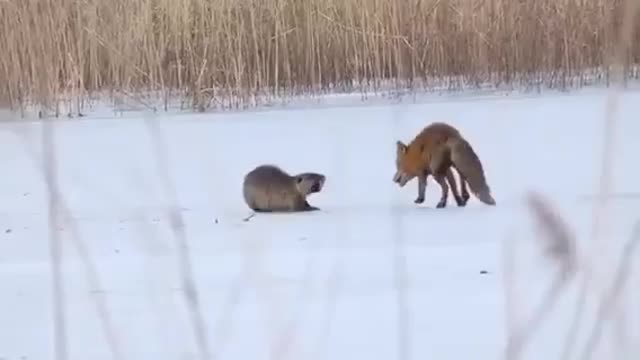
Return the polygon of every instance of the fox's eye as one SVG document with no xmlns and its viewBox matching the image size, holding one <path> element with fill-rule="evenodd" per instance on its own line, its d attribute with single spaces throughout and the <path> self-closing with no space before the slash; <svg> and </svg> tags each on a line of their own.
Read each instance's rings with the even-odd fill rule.
<svg viewBox="0 0 640 360">
<path fill-rule="evenodd" d="M 302 177 L 298 177 L 297 180 L 297 182 L 298 184 L 302 182 L 303 180 L 303 178 Z"/>
</svg>

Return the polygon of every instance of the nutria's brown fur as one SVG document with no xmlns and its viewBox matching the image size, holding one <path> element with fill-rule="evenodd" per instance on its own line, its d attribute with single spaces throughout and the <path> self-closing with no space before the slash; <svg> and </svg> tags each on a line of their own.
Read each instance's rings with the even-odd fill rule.
<svg viewBox="0 0 640 360">
<path fill-rule="evenodd" d="M 307 211 L 320 210 L 316 207 L 312 206 L 307 202 L 306 197 L 313 193 L 321 192 L 326 178 L 323 174 L 308 172 L 299 174 L 292 176 L 280 168 L 274 165 L 261 165 L 252 170 L 245 176 L 243 186 L 243 194 L 246 204 L 253 210 L 257 212 L 284 212 Z"/>
</svg>

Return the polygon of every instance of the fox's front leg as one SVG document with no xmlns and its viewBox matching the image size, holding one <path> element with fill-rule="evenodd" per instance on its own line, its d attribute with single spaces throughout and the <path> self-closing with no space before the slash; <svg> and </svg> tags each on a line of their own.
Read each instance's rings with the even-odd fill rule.
<svg viewBox="0 0 640 360">
<path fill-rule="evenodd" d="M 425 200 L 425 195 L 427 183 L 427 178 L 428 174 L 425 173 L 418 176 L 418 196 L 415 200 L 414 203 L 419 204 L 423 203 Z"/>
</svg>

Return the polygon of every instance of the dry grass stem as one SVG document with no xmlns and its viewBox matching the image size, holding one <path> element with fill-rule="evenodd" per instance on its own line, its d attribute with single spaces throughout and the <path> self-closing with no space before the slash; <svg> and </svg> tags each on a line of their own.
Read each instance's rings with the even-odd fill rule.
<svg viewBox="0 0 640 360">
<path fill-rule="evenodd" d="M 619 91 L 625 84 L 627 71 L 632 63 L 628 56 L 637 47 L 638 25 L 636 21 L 639 9 L 638 1 L 632 0 L 622 0 L 618 3 L 619 9 L 608 14 L 610 19 L 618 18 L 619 20 L 613 23 L 617 25 L 610 30 L 613 35 L 612 44 L 605 60 L 612 72 L 614 86 L 610 89 L 605 110 L 603 126 L 602 162 L 600 172 L 599 187 L 597 193 L 597 201 L 594 207 L 591 238 L 593 247 L 591 257 L 596 260 L 601 254 L 601 246 L 604 246 L 603 235 L 606 222 L 606 213 L 611 185 L 611 176 L 614 165 L 613 145 L 615 140 L 615 119 L 617 114 Z M 568 359 L 574 345 L 590 284 L 598 279 L 593 276 L 596 269 L 592 266 L 587 266 L 583 270 L 585 274 L 581 283 L 578 303 L 563 352 L 563 359 Z M 592 355 L 600 330 L 601 320 L 592 331 L 592 337 L 583 352 L 583 356 L 588 357 Z M 623 261 L 618 266 L 618 271 L 625 265 Z M 603 304 L 607 303 L 608 299 L 606 297 L 600 301 Z M 592 260 L 588 263 L 596 263 Z M 607 297 L 613 297 L 610 293 Z"/>
<path fill-rule="evenodd" d="M 396 297 L 397 319 L 397 343 L 398 351 L 396 359 L 401 360 L 409 360 L 411 347 L 410 321 L 411 317 L 410 314 L 408 290 L 408 277 L 409 279 L 407 260 L 405 252 L 405 247 L 404 234 L 400 233 L 402 224 L 396 228 L 396 233 L 393 252 L 394 282 Z M 393 221 L 399 221 L 399 219 Z"/>
<path fill-rule="evenodd" d="M 329 347 L 329 341 L 335 318 L 336 310 L 341 288 L 341 277 L 343 274 L 343 264 L 342 260 L 338 258 L 334 262 L 330 276 L 327 280 L 326 285 L 326 315 L 324 318 L 320 335 L 317 339 L 317 343 L 312 358 L 317 360 L 322 359 L 326 359 Z M 337 257 L 342 257 L 338 253 Z"/>
<path fill-rule="evenodd" d="M 505 352 L 505 359 L 512 360 L 520 358 L 528 340 L 536 331 L 557 302 L 563 290 L 568 284 L 576 269 L 577 259 L 574 234 L 545 198 L 536 193 L 530 193 L 527 197 L 528 207 L 536 224 L 537 232 L 539 233 L 545 255 L 558 265 L 560 270 L 538 307 L 533 312 L 529 320 L 524 322 L 521 326 L 514 326 L 510 324 Z M 508 270 L 514 271 L 514 259 L 510 259 L 505 266 L 510 264 Z M 513 256 L 513 245 L 508 245 L 509 255 Z M 513 273 L 507 276 L 513 277 Z"/>
<path fill-rule="evenodd" d="M 204 360 L 212 359 L 208 338 L 206 322 L 202 314 L 199 297 L 193 273 L 191 258 L 189 254 L 188 241 L 185 231 L 185 226 L 183 218 L 178 205 L 176 189 L 171 177 L 167 151 L 167 145 L 157 122 L 153 119 L 147 119 L 147 125 L 156 156 L 159 175 L 169 204 L 168 217 L 170 221 L 170 225 L 178 250 L 179 273 L 181 278 L 184 298 L 185 298 L 199 353 L 199 357 Z"/>
<path fill-rule="evenodd" d="M 517 291 L 515 290 L 516 278 L 516 266 L 517 262 L 516 253 L 516 238 L 512 231 L 510 231 L 503 242 L 503 284 L 505 304 L 505 327 L 507 334 L 514 333 L 516 328 L 518 306 Z"/>
<path fill-rule="evenodd" d="M 632 261 L 632 257 L 635 253 L 640 237 L 640 221 L 634 227 L 632 235 L 625 245 L 622 251 L 622 259 L 618 262 L 614 278 L 610 287 L 602 297 L 597 312 L 596 320 L 590 332 L 585 346 L 582 352 L 581 359 L 587 360 L 591 359 L 596 347 L 600 341 L 606 320 L 614 313 L 618 310 L 618 300 L 621 293 L 625 288 L 630 266 Z"/>
<path fill-rule="evenodd" d="M 405 229 L 403 223 L 403 217 L 401 213 L 397 212 L 393 212 L 391 216 L 392 223 L 393 239 L 392 252 L 390 253 L 393 269 L 393 283 L 395 290 L 396 321 L 397 335 L 397 352 L 395 358 L 399 360 L 409 360 L 411 357 L 412 339 L 411 328 L 411 314 L 408 291 L 410 274 L 409 273 L 406 249 Z M 404 114 L 403 108 L 394 107 L 392 117 L 394 127 L 399 124 Z M 337 161 L 344 161 L 340 159 Z"/>
<path fill-rule="evenodd" d="M 33 163 L 42 168 L 44 178 L 47 185 L 49 200 L 49 228 L 50 236 L 58 242 L 61 242 L 59 228 L 64 226 L 71 235 L 72 243 L 79 255 L 87 275 L 89 284 L 92 289 L 103 289 L 98 271 L 79 232 L 64 198 L 61 194 L 57 180 L 57 162 L 53 129 L 55 125 L 52 121 L 45 121 L 43 132 L 43 151 L 46 157 L 40 161 L 33 149 L 28 146 L 26 139 L 22 138 L 26 152 Z M 101 296 L 95 296 L 96 308 L 108 346 L 114 360 L 122 360 L 123 356 L 106 301 Z M 56 322 L 60 321 L 58 332 L 63 334 L 65 326 L 63 319 L 58 317 L 65 314 L 54 315 Z M 61 255 L 61 248 L 52 248 L 52 255 L 56 258 Z M 63 284 L 56 284 L 55 278 L 53 283 L 54 289 Z M 64 297 L 63 288 L 54 291 L 63 291 L 58 296 Z M 67 345 L 60 344 L 61 348 L 65 349 Z M 52 213 L 52 206 L 55 211 Z"/>
<path fill-rule="evenodd" d="M 505 360 L 515 360 L 520 358 L 529 339 L 541 325 L 546 316 L 550 313 L 560 296 L 567 283 L 560 273 L 543 297 L 541 302 L 535 310 L 529 320 L 525 321 L 523 325 L 512 329 L 508 334 L 507 343 L 505 351 Z"/>
<path fill-rule="evenodd" d="M 602 159 L 596 205 L 594 209 L 592 226 L 593 256 L 599 256 L 603 229 L 605 225 L 608 199 L 611 188 L 611 177 L 614 167 L 613 145 L 615 140 L 615 123 L 618 107 L 619 90 L 623 87 L 625 75 L 625 68 L 628 62 L 627 55 L 638 41 L 634 41 L 634 35 L 639 34 L 635 20 L 639 9 L 637 0 L 622 0 L 621 9 L 623 14 L 620 25 L 616 30 L 611 53 L 607 60 L 612 68 L 613 85 L 609 91 L 607 99 L 603 124 L 603 130 Z"/>
<path fill-rule="evenodd" d="M 548 201 L 539 194 L 535 193 L 530 193 L 527 198 L 528 202 L 528 207 L 532 215 L 532 218 L 537 224 L 536 228 L 541 235 L 540 238 L 545 243 L 543 245 L 545 254 L 557 264 L 558 264 L 564 276 L 569 276 L 575 271 L 577 256 L 576 251 L 575 236 L 559 214 L 557 214 Z"/>
<path fill-rule="evenodd" d="M 59 229 L 58 195 L 56 155 L 53 130 L 53 125 L 49 120 L 43 124 L 44 128 L 42 134 L 42 146 L 44 155 L 43 170 L 47 184 L 48 222 L 48 228 L 50 247 L 50 254 L 52 285 L 53 288 L 52 299 L 54 352 L 56 360 L 64 360 L 68 358 L 68 353 L 64 282 L 62 267 L 62 244 Z"/>
</svg>

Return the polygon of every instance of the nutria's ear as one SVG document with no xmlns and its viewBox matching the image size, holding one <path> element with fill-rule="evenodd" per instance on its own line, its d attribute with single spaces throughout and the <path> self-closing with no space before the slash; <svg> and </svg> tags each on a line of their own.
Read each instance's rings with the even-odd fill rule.
<svg viewBox="0 0 640 360">
<path fill-rule="evenodd" d="M 406 153 L 407 149 L 407 147 L 403 142 L 399 141 L 396 142 L 397 148 L 397 152 L 400 153 Z"/>
</svg>

